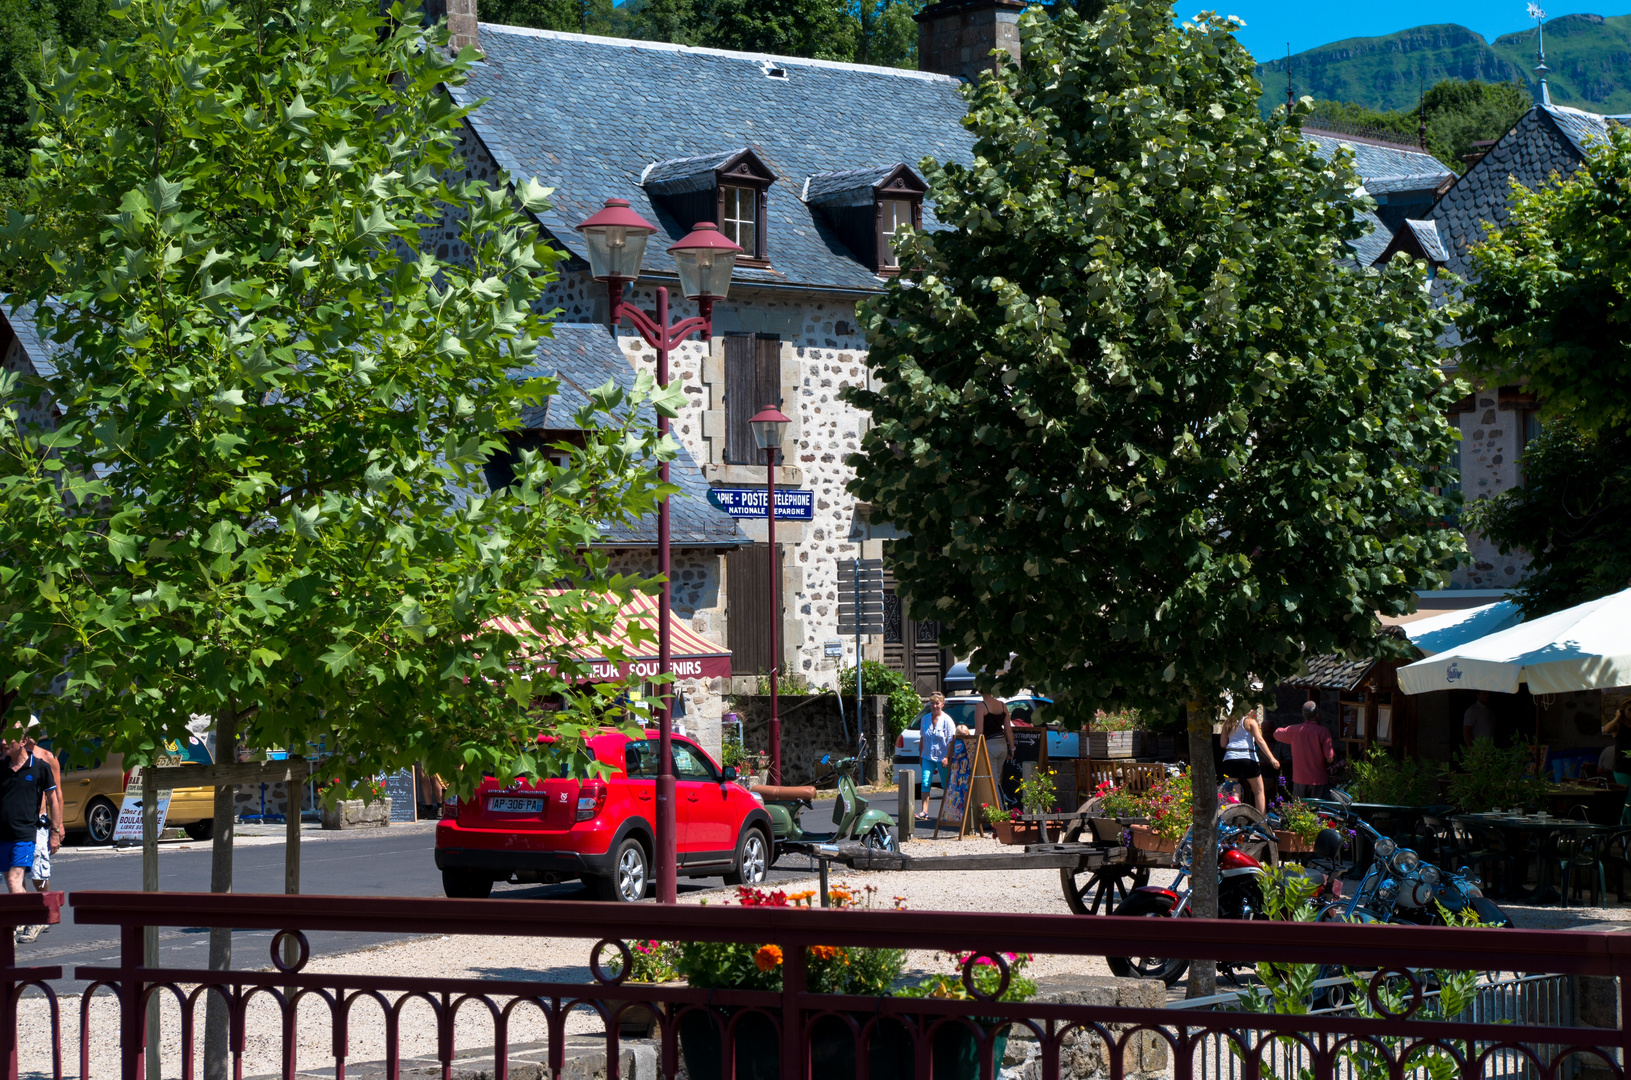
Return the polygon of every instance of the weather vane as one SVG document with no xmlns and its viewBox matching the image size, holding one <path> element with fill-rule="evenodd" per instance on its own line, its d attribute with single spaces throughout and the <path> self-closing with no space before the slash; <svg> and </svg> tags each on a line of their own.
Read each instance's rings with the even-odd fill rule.
<svg viewBox="0 0 1631 1080">
<path fill-rule="evenodd" d="M 1546 16 L 1542 8 L 1531 0 L 1527 6 L 1527 16 L 1537 22 L 1537 52 L 1538 62 L 1535 70 L 1539 76 L 1542 104 L 1547 106 L 1551 105 L 1546 77 L 1548 70 L 1544 60 L 1543 25 Z"/>
</svg>

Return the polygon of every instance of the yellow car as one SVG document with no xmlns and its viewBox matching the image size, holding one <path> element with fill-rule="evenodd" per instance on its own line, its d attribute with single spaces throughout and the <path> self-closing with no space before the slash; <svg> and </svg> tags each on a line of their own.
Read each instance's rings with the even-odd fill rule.
<svg viewBox="0 0 1631 1080">
<path fill-rule="evenodd" d="M 111 754 L 90 768 L 65 771 L 62 776 L 63 826 L 66 832 L 83 832 L 92 845 L 112 844 L 120 809 L 130 775 L 124 768 L 122 754 Z M 193 840 L 209 839 L 213 831 L 214 786 L 174 787 L 165 821 L 165 827 L 181 826 Z M 194 737 L 185 747 L 175 742 L 168 743 L 161 764 L 211 764 L 211 758 L 204 743 Z"/>
</svg>

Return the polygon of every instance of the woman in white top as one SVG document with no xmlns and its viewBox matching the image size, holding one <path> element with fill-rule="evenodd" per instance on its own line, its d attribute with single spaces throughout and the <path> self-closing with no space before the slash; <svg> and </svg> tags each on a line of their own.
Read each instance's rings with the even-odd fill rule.
<svg viewBox="0 0 1631 1080">
<path fill-rule="evenodd" d="M 1260 813 L 1267 812 L 1263 779 L 1263 762 L 1267 762 L 1270 768 L 1279 769 L 1279 763 L 1265 740 L 1255 714 L 1242 717 L 1232 716 L 1225 721 L 1221 736 L 1224 746 L 1224 755 L 1220 772 L 1222 776 L 1240 780 L 1251 793 L 1254 804 Z"/>
<path fill-rule="evenodd" d="M 942 802 L 949 783 L 949 758 L 952 740 L 956 734 L 956 726 L 951 716 L 944 711 L 944 696 L 937 692 L 929 696 L 929 711 L 922 721 L 922 735 L 920 745 L 920 759 L 923 770 L 923 804 L 917 820 L 928 821 L 929 792 L 932 780 L 938 774 L 942 789 Z"/>
</svg>

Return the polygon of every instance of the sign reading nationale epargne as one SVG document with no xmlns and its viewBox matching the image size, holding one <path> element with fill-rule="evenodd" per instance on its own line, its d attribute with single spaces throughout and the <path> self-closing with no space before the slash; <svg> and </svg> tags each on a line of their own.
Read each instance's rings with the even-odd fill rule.
<svg viewBox="0 0 1631 1080">
<path fill-rule="evenodd" d="M 767 488 L 716 488 L 709 488 L 709 502 L 734 518 L 766 518 Z M 814 492 L 801 489 L 786 489 L 778 487 L 775 493 L 776 515 L 777 520 L 813 520 Z"/>
</svg>

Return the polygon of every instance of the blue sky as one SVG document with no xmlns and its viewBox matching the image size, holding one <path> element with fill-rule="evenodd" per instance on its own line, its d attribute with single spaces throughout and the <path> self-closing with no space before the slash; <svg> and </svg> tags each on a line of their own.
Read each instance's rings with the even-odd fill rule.
<svg viewBox="0 0 1631 1080">
<path fill-rule="evenodd" d="M 1428 5 L 1417 0 L 1374 0 L 1361 4 L 1342 4 L 1321 0 L 1177 0 L 1176 13 L 1182 19 L 1213 6 L 1222 15 L 1237 15 L 1247 23 L 1239 37 L 1260 61 L 1284 57 L 1287 41 L 1294 53 L 1346 38 L 1381 35 L 1425 24 L 1457 23 L 1478 32 L 1488 40 L 1533 25 L 1525 16 L 1525 0 L 1446 0 Z M 1592 12 L 1604 15 L 1623 14 L 1628 6 L 1623 2 L 1611 8 L 1571 7 L 1541 3 L 1549 20 L 1570 13 Z"/>
</svg>

